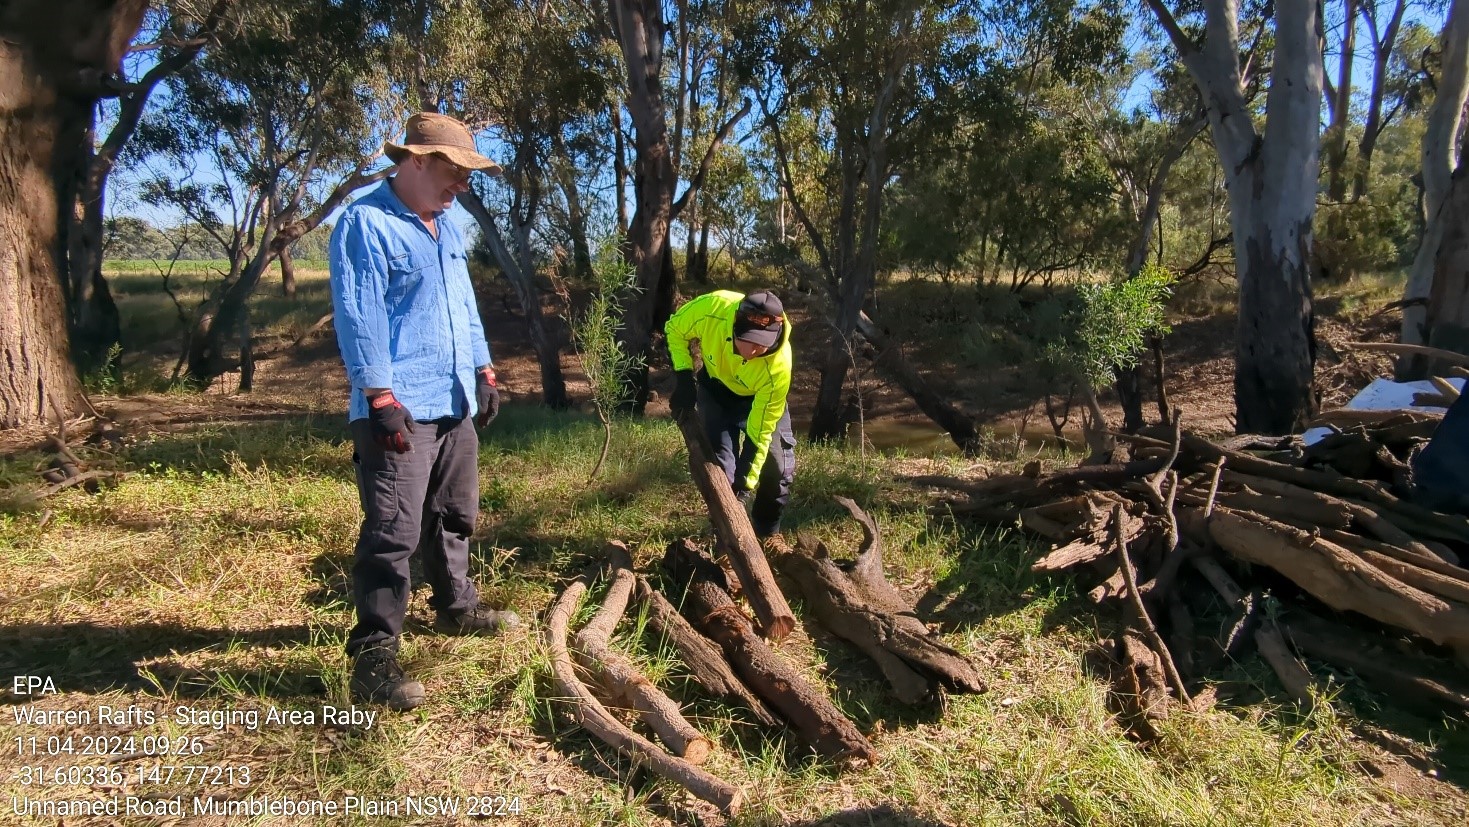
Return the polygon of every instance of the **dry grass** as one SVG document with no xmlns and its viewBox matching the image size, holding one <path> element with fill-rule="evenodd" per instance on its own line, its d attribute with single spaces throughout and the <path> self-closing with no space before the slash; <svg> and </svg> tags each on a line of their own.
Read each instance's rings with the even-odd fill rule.
<svg viewBox="0 0 1469 827">
<path fill-rule="evenodd" d="M 391 801 L 418 794 L 518 796 L 524 812 L 496 820 L 508 824 L 722 824 L 713 810 L 640 771 L 569 724 L 557 706 L 535 619 L 605 536 L 631 540 L 646 567 L 668 538 L 704 530 L 671 426 L 664 422 L 622 423 L 609 467 L 594 485 L 584 484 L 600 435 L 590 419 L 511 408 L 482 447 L 484 515 L 476 542 L 477 575 L 487 595 L 532 619 L 529 629 L 504 638 L 458 639 L 432 635 L 423 591 L 414 594 L 403 660 L 428 687 L 431 701 L 413 714 L 384 716 L 370 729 L 314 725 L 215 728 L 175 723 L 172 710 L 312 710 L 348 704 L 342 640 L 351 622 L 347 572 L 358 516 L 343 428 L 316 418 L 198 428 L 133 444 L 118 461 L 133 471 L 119 486 L 95 496 L 71 491 L 46 502 L 51 514 L 17 507 L 0 520 L 0 558 L 12 574 L 0 587 L 0 658 L 12 673 L 49 675 L 61 691 L 36 702 L 47 709 L 140 705 L 160 718 L 136 733 L 195 737 L 207 748 L 197 763 L 251 768 L 248 787 L 135 783 L 128 789 L 23 786 L 16 778 L 21 764 L 96 764 L 77 755 L 4 757 L 3 793 L 51 799 L 145 792 L 152 795 L 275 795 L 342 802 L 355 795 Z M 827 495 L 845 492 L 874 507 L 887 534 L 892 578 L 919 599 L 950 641 L 983 663 L 993 689 L 985 696 L 952 698 L 945 709 L 904 709 L 889 700 L 874 666 L 812 624 L 782 648 L 870 734 L 883 761 L 874 769 L 842 775 L 811 757 L 784 732 L 763 730 L 737 711 L 701 697 L 670 652 L 639 635 L 637 617 L 625 621 L 617 642 L 688 705 L 694 720 L 721 746 L 709 769 L 747 789 L 752 803 L 735 824 L 1447 824 L 1462 816 L 1462 798 L 1416 799 L 1365 778 L 1355 766 L 1365 753 L 1344 720 L 1277 707 L 1273 680 L 1247 663 L 1220 684 L 1254 700 L 1209 713 L 1174 716 L 1160 742 L 1145 750 L 1126 740 L 1106 706 L 1107 684 L 1083 660 L 1098 631 L 1067 581 L 1036 581 L 1026 569 L 1034 551 L 1006 532 L 980 532 L 927 516 L 917 493 L 887 485 L 888 457 L 806 448 L 797 485 L 796 521 L 848 549 L 858 536 Z M 0 723 L 0 744 L 33 735 L 126 734 L 126 728 L 17 725 L 9 714 Z M 131 771 L 165 761 L 140 758 L 117 763 Z M 385 819 L 354 815 L 331 823 L 383 823 Z M 8 461 L 13 472 L 31 459 L 23 454 Z"/>
</svg>

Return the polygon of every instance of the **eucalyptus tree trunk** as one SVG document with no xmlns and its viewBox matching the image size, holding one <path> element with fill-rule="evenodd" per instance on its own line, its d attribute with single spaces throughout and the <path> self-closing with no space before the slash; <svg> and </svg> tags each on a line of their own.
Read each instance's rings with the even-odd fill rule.
<svg viewBox="0 0 1469 827">
<path fill-rule="evenodd" d="M 547 328 L 541 309 L 539 292 L 534 283 L 534 268 L 513 254 L 494 219 L 480 198 L 474 192 L 465 192 L 458 197 L 458 202 L 475 218 L 490 252 L 510 282 L 525 313 L 529 335 L 539 366 L 543 403 L 553 409 L 566 409 L 571 404 L 560 362 L 560 351 Z M 523 245 L 518 241 L 517 246 L 522 248 L 522 254 L 528 253 L 528 226 L 526 240 Z"/>
<path fill-rule="evenodd" d="M 250 362 L 249 300 L 254 294 L 265 272 L 275 260 L 288 252 L 289 246 L 315 228 L 356 190 L 386 178 L 392 168 L 370 173 L 364 172 L 377 160 L 376 156 L 368 159 L 339 183 L 322 203 L 308 215 L 301 216 L 299 212 L 304 189 L 299 189 L 287 205 L 271 204 L 265 212 L 265 220 L 257 238 L 251 229 L 255 252 L 241 265 L 246 253 L 244 244 L 237 242 L 229 247 L 232 251 L 231 272 L 216 294 L 200 308 L 186 341 L 184 360 L 187 382 L 197 388 L 206 388 L 217 378 Z M 311 177 L 308 169 L 300 177 L 305 180 Z M 274 191 L 276 184 L 268 184 L 267 192 Z M 239 356 L 230 355 L 237 349 L 241 352 Z"/>
<path fill-rule="evenodd" d="M 1469 218 L 1469 213 L 1461 212 L 1460 199 L 1450 197 L 1451 191 L 1459 187 L 1464 158 L 1457 146 L 1465 103 L 1469 96 L 1469 0 L 1452 0 L 1443 34 L 1442 72 L 1434 102 L 1429 111 L 1421 148 L 1425 227 L 1419 249 L 1412 264 L 1404 296 L 1405 305 L 1400 339 L 1406 344 L 1429 344 L 1436 338 L 1429 319 L 1445 315 L 1432 309 L 1435 292 L 1441 300 L 1463 291 L 1450 285 L 1436 286 L 1440 255 L 1448 231 Z M 1398 363 L 1398 379 L 1419 377 L 1428 367 L 1422 360 L 1407 358 Z M 1445 260 L 1442 278 L 1462 279 Z M 1457 315 L 1449 311 L 1445 319 L 1453 319 Z M 1448 260 L 1458 258 L 1450 252 Z"/>
<path fill-rule="evenodd" d="M 1136 277 L 1144 268 L 1161 211 L 1166 184 L 1173 167 L 1196 137 L 1203 131 L 1207 121 L 1200 118 L 1179 125 L 1151 173 L 1142 207 L 1138 212 L 1136 229 L 1125 266 L 1128 278 Z M 1143 367 L 1140 359 L 1133 367 L 1116 371 L 1116 389 L 1123 412 L 1123 431 L 1134 434 L 1144 426 L 1142 381 Z"/>
<path fill-rule="evenodd" d="M 1429 333 L 1427 344 L 1433 347 L 1469 355 L 1469 226 L 1469 181 L 1465 180 L 1465 168 L 1462 164 L 1454 174 L 1450 191 L 1442 210 L 1446 229 L 1435 258 L 1433 281 L 1428 300 L 1426 323 Z M 1438 373 L 1441 367 L 1430 363 L 1425 367 L 1428 373 Z"/>
<path fill-rule="evenodd" d="M 1240 58 L 1238 7 L 1232 0 L 1203 0 L 1206 19 L 1203 43 L 1196 43 L 1178 24 L 1161 0 L 1148 0 L 1201 93 L 1229 196 L 1239 292 L 1235 386 L 1237 431 L 1244 433 L 1285 434 L 1301 428 L 1318 407 L 1313 388 L 1315 341 L 1309 264 L 1319 156 L 1319 127 L 1323 79 L 1319 8 L 1313 0 L 1278 0 L 1275 5 L 1275 44 L 1263 134 L 1256 130 L 1245 102 L 1245 85 Z"/>
<path fill-rule="evenodd" d="M 567 232 L 572 244 L 573 271 L 579 280 L 590 283 L 593 278 L 591 250 L 588 234 L 588 215 L 577 180 L 575 163 L 565 144 L 564 138 L 559 134 L 551 136 L 556 155 L 554 166 L 554 178 L 561 191 L 567 207 Z"/>
<path fill-rule="evenodd" d="M 1390 58 L 1396 45 L 1408 0 L 1395 0 L 1392 12 L 1385 26 L 1381 26 L 1376 9 L 1375 0 L 1366 0 L 1360 8 L 1361 15 L 1366 19 L 1373 42 L 1373 73 L 1367 113 L 1362 137 L 1358 147 L 1358 155 L 1353 184 L 1353 201 L 1366 195 L 1370 179 L 1371 164 L 1377 141 L 1385 125 L 1398 108 L 1384 116 L 1383 111 Z"/>
<path fill-rule="evenodd" d="M 832 332 L 822 364 L 817 399 L 809 431 L 810 440 L 817 441 L 845 438 L 847 423 L 843 417 L 842 392 L 852 360 L 853 339 L 865 300 L 875 281 L 877 243 L 888 167 L 887 147 L 892 103 L 906 61 L 895 58 L 885 64 L 872 107 L 862 129 L 848 129 L 848 135 L 860 139 L 845 149 L 843 195 L 839 211 L 837 267 L 839 277 L 836 316 L 831 320 Z M 907 17 L 899 25 L 896 39 L 902 42 L 908 31 Z M 864 196 L 860 219 L 856 216 L 859 190 Z"/>
<path fill-rule="evenodd" d="M 122 53 L 139 27 L 148 4 L 143 0 L 13 0 L 0 8 L 0 295 L 7 297 L 0 312 L 0 428 L 42 423 L 78 413 L 87 406 L 67 342 L 68 323 L 60 267 L 64 260 L 95 102 L 104 93 L 103 80 L 119 70 Z"/>
<path fill-rule="evenodd" d="M 121 342 L 120 315 L 102 270 L 105 207 L 104 202 L 105 182 L 113 164 L 106 150 L 93 154 L 94 127 L 88 124 L 86 137 L 80 149 L 79 181 L 71 222 L 67 229 L 67 255 L 60 261 L 63 272 L 61 281 L 66 301 L 68 329 L 73 359 L 80 371 L 86 373 L 105 368 L 116 374 L 119 365 L 109 362 L 109 356 Z"/>
<path fill-rule="evenodd" d="M 114 348 L 121 345 L 120 316 L 102 270 L 106 185 L 123 149 L 137 129 L 146 104 L 159 82 L 190 64 L 214 36 L 235 0 L 216 0 L 190 38 L 163 50 L 158 61 L 136 82 L 118 94 L 118 111 L 115 123 L 103 143 L 94 150 L 95 136 L 93 124 L 88 124 L 88 134 L 80 149 L 84 161 L 77 166 L 78 179 L 73 219 L 68 229 L 67 254 L 61 263 L 73 359 L 84 373 L 104 367 L 117 371 L 117 365 L 108 363 Z"/>
<path fill-rule="evenodd" d="M 1327 199 L 1338 204 L 1346 198 L 1346 179 L 1345 168 L 1348 155 L 1348 145 L 1347 134 L 1350 121 L 1350 107 L 1353 89 L 1353 75 L 1357 8 L 1357 0 L 1343 0 L 1344 14 L 1343 32 L 1338 63 L 1338 80 L 1334 88 L 1329 90 L 1328 99 L 1330 120 L 1326 132 Z"/>
<path fill-rule="evenodd" d="M 295 299 L 297 292 L 297 285 L 293 257 L 289 245 L 281 248 L 278 257 L 282 280 L 282 295 L 286 298 Z"/>
<path fill-rule="evenodd" d="M 665 267 L 676 175 L 671 156 L 662 83 L 664 21 L 661 0 L 610 0 L 611 23 L 620 45 L 628 73 L 627 107 L 633 122 L 635 207 L 627 232 L 626 259 L 635 270 L 634 283 L 621 298 L 623 313 L 618 345 L 642 365 L 632 376 L 631 406 L 634 413 L 642 414 L 649 396 L 647 357 L 651 354 L 654 332 L 671 310 L 674 276 Z"/>
</svg>

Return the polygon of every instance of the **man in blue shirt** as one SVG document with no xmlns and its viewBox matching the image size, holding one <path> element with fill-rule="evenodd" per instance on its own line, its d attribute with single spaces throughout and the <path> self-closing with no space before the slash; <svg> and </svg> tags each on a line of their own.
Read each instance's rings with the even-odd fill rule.
<svg viewBox="0 0 1469 827">
<path fill-rule="evenodd" d="M 469 538 L 475 528 L 478 500 L 478 437 L 469 420 L 485 428 L 498 412 L 500 395 L 469 274 L 463 240 L 457 226 L 443 216 L 474 170 L 499 173 L 499 166 L 476 151 L 471 133 L 455 118 L 423 112 L 409 119 L 404 144 L 387 143 L 384 151 L 397 166 L 395 175 L 346 209 L 333 232 L 329 254 L 336 335 L 352 389 L 349 415 L 363 518 L 352 574 L 357 620 L 346 645 L 354 662 L 350 689 L 355 699 L 405 711 L 423 703 L 424 686 L 406 677 L 396 659 L 410 590 L 409 557 L 421 548 L 438 630 L 456 634 L 491 632 L 520 622 L 513 612 L 499 612 L 481 604 L 468 572 Z"/>
</svg>

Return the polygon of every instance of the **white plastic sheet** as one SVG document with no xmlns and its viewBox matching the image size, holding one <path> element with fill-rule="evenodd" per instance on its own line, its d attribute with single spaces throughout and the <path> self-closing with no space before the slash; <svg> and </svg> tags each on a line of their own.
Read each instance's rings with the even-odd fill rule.
<svg viewBox="0 0 1469 827">
<path fill-rule="evenodd" d="M 1413 406 L 1413 396 L 1417 393 L 1435 393 L 1439 390 L 1431 381 L 1423 380 L 1401 383 L 1384 378 L 1378 378 L 1360 391 L 1343 408 L 1353 410 L 1381 410 L 1404 409 L 1441 413 L 1446 411 L 1446 407 Z M 1331 434 L 1333 430 L 1323 427 L 1316 427 L 1303 432 L 1302 438 L 1305 444 L 1310 445 Z M 1467 381 L 1463 378 L 1449 378 L 1448 382 L 1462 392 Z"/>
</svg>

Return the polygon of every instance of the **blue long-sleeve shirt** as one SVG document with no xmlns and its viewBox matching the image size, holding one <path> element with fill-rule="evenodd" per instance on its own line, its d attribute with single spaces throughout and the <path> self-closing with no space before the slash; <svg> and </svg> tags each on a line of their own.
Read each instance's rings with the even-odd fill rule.
<svg viewBox="0 0 1469 827">
<path fill-rule="evenodd" d="M 333 232 L 329 253 L 335 331 L 352 390 L 349 411 L 350 421 L 368 416 L 365 388 L 391 388 L 396 398 L 418 420 L 476 415 L 475 370 L 492 362 L 469 276 L 463 238 L 457 226 L 441 214 L 436 222 L 437 241 L 417 216 L 400 201 L 386 181 L 345 209 Z"/>
</svg>

